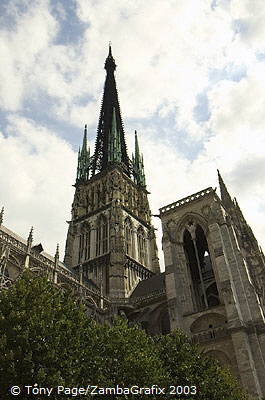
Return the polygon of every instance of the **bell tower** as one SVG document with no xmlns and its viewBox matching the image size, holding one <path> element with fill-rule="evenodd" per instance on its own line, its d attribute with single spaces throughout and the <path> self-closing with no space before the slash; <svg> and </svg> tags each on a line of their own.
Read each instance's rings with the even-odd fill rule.
<svg viewBox="0 0 265 400">
<path fill-rule="evenodd" d="M 140 280 L 148 278 L 160 272 L 154 228 L 151 223 L 151 214 L 148 201 L 144 170 L 143 157 L 140 153 L 137 135 L 135 131 L 135 152 L 131 160 L 128 156 L 115 79 L 116 64 L 109 45 L 109 53 L 105 62 L 106 77 L 103 97 L 99 120 L 94 154 L 91 156 L 90 151 L 87 147 L 87 127 L 85 127 L 82 147 L 79 151 L 74 200 L 72 206 L 72 217 L 69 223 L 64 260 L 67 266 L 78 272 L 81 278 L 91 280 L 96 287 L 100 289 L 102 294 L 114 299 L 128 298 Z"/>
<path fill-rule="evenodd" d="M 166 289 L 169 309 L 171 329 L 181 328 L 212 357 L 229 366 L 244 388 L 255 397 L 262 398 L 265 394 L 265 342 L 264 293 L 265 271 L 264 258 L 251 229 L 246 222 L 236 201 L 232 199 L 218 170 L 221 198 L 217 197 L 216 190 L 210 187 L 160 209 L 163 232 L 163 247 L 165 258 Z"/>
</svg>

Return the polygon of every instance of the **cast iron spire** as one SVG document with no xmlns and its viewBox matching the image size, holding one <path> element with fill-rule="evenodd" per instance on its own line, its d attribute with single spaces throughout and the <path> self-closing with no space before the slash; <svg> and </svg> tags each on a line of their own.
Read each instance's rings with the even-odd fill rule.
<svg viewBox="0 0 265 400">
<path fill-rule="evenodd" d="M 115 61 L 112 55 L 111 47 L 109 44 L 109 53 L 105 62 L 106 76 L 103 98 L 100 114 L 95 148 L 95 152 L 93 157 L 92 170 L 92 176 L 97 173 L 105 169 L 110 165 L 117 162 L 122 167 L 126 174 L 130 175 L 130 162 L 127 154 L 127 150 L 125 141 L 123 125 L 121 115 L 114 73 L 116 69 Z"/>
</svg>

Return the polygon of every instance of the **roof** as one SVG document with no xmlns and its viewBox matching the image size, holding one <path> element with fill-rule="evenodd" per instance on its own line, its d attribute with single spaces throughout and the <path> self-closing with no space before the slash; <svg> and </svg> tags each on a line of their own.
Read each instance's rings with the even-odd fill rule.
<svg viewBox="0 0 265 400">
<path fill-rule="evenodd" d="M 135 298 L 138 297 L 143 297 L 151 294 L 155 292 L 162 291 L 165 287 L 165 272 L 155 275 L 150 278 L 140 281 L 133 292 L 132 291 L 131 297 Z"/>
</svg>

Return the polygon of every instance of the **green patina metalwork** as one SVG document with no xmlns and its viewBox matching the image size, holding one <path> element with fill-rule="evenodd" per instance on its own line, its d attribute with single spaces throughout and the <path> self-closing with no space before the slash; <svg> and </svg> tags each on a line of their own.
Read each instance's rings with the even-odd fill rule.
<svg viewBox="0 0 265 400">
<path fill-rule="evenodd" d="M 90 151 L 89 147 L 87 150 L 87 125 L 85 125 L 83 141 L 82 149 L 79 148 L 78 157 L 77 175 L 76 180 L 78 182 L 83 181 L 87 181 L 89 178 L 89 171 L 90 155 Z"/>
<path fill-rule="evenodd" d="M 135 130 L 135 153 L 136 154 L 132 155 L 133 168 L 134 170 L 134 177 L 135 183 L 141 186 L 146 186 L 145 176 L 144 167 L 143 156 L 144 155 L 140 154 L 138 140 L 137 136 L 137 132 Z"/>
</svg>

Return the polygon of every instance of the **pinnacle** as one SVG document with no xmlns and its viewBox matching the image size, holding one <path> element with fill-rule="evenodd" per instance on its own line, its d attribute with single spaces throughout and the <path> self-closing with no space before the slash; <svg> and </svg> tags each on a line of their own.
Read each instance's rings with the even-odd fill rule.
<svg viewBox="0 0 265 400">
<path fill-rule="evenodd" d="M 219 169 L 217 169 L 218 175 L 219 184 L 220 188 L 221 195 L 221 199 L 225 207 L 230 208 L 234 206 L 234 204 L 230 195 L 228 191 L 221 175 Z"/>
</svg>

